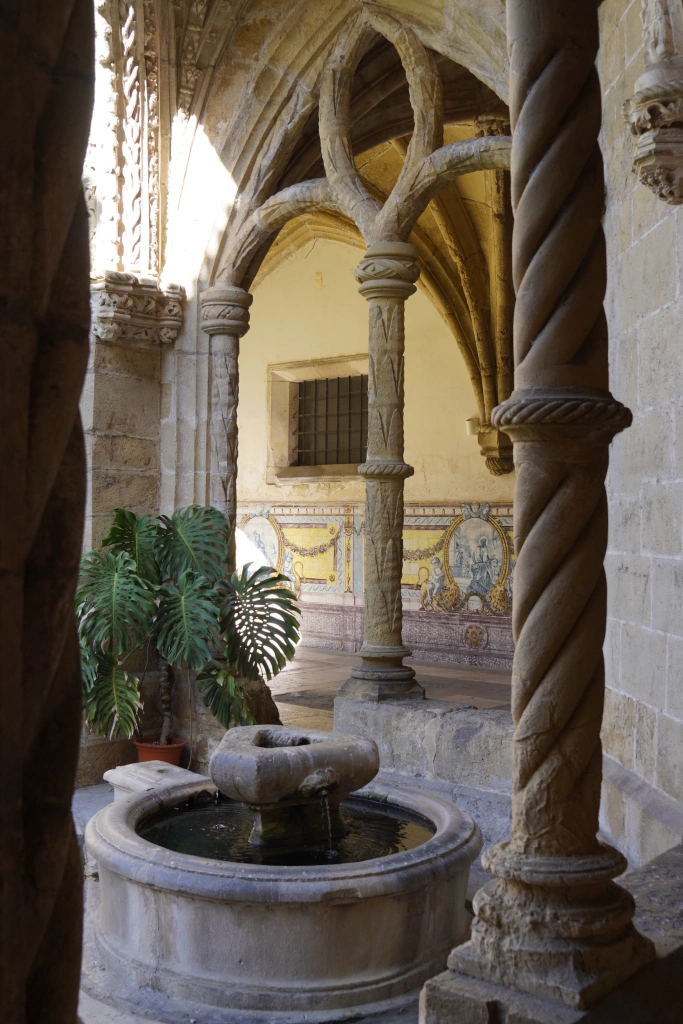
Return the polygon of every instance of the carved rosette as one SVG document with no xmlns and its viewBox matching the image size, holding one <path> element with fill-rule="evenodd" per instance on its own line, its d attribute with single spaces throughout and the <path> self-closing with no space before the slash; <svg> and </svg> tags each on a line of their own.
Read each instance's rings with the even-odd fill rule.
<svg viewBox="0 0 683 1024">
<path fill-rule="evenodd" d="M 230 539 L 229 570 L 234 568 L 237 499 L 236 492 L 238 445 L 237 415 L 239 396 L 239 342 L 249 329 L 249 308 L 254 297 L 243 288 L 227 286 L 214 286 L 201 294 L 201 328 L 210 336 L 211 350 L 210 370 L 211 374 L 211 405 L 210 418 L 211 440 L 211 502 L 223 511 L 227 519 Z"/>
<path fill-rule="evenodd" d="M 416 249 L 408 243 L 387 242 L 371 245 L 355 273 L 360 292 L 369 302 L 368 444 L 366 462 L 358 468 L 366 483 L 365 536 L 365 640 L 361 650 L 362 664 L 351 670 L 351 678 L 345 687 L 358 696 L 379 700 L 402 695 L 423 696 L 422 688 L 414 683 L 414 669 L 403 665 L 403 659 L 412 653 L 402 644 L 402 600 L 401 595 L 404 482 L 414 471 L 404 460 L 404 302 L 414 291 L 419 272 Z"/>
<path fill-rule="evenodd" d="M 146 278 L 123 272 L 107 271 L 102 278 L 91 284 L 92 335 L 103 342 L 134 344 L 169 344 L 175 341 L 182 327 L 185 292 L 181 286 L 168 285 L 164 291 L 159 289 L 156 279 Z"/>
<path fill-rule="evenodd" d="M 642 183 L 667 203 L 677 205 L 683 203 L 683 58 L 677 50 L 683 36 L 683 9 L 679 0 L 643 0 L 642 16 L 646 71 L 636 82 L 636 93 L 623 105 L 623 114 L 636 140 L 636 150 L 633 168 Z"/>
</svg>

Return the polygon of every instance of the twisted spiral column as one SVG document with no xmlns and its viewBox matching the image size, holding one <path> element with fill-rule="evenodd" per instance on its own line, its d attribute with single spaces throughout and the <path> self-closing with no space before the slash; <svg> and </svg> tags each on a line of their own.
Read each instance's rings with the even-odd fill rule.
<svg viewBox="0 0 683 1024">
<path fill-rule="evenodd" d="M 359 291 L 369 302 L 368 443 L 366 462 L 358 468 L 366 483 L 365 534 L 365 629 L 361 664 L 352 669 L 350 678 L 341 689 L 342 694 L 375 701 L 401 696 L 423 698 L 424 690 L 415 682 L 413 669 L 403 664 L 403 659 L 412 653 L 402 643 L 402 608 L 401 589 L 403 533 L 404 482 L 415 470 L 404 462 L 404 303 L 414 292 L 419 272 L 417 252 L 411 244 L 400 242 L 382 242 L 370 246 L 354 275 L 360 284 Z"/>
<path fill-rule="evenodd" d="M 223 511 L 227 521 L 230 540 L 229 572 L 234 568 L 236 516 L 237 512 L 236 495 L 238 444 L 237 414 L 239 393 L 239 372 L 238 365 L 240 340 L 249 329 L 249 308 L 254 297 L 243 288 L 232 286 L 214 286 L 201 294 L 201 327 L 210 337 L 211 407 L 210 420 L 211 442 L 211 503 Z"/>
<path fill-rule="evenodd" d="M 627 867 L 622 855 L 597 841 L 602 759 L 600 736 L 604 694 L 603 644 L 606 616 L 606 588 L 603 564 L 607 540 L 607 504 L 604 483 L 611 439 L 631 422 L 631 413 L 608 393 L 607 327 L 603 306 L 606 277 L 605 245 L 601 222 L 604 199 L 603 170 L 598 138 L 601 121 L 600 87 L 594 64 L 598 46 L 597 8 L 594 0 L 507 0 L 511 84 L 513 240 L 515 391 L 492 415 L 492 424 L 512 438 L 517 475 L 514 512 L 517 559 L 513 624 L 516 647 L 513 665 L 512 706 L 514 725 L 512 839 L 486 852 L 483 864 L 498 878 L 476 894 L 472 941 L 451 954 L 450 968 L 578 1008 L 587 1006 L 629 976 L 653 955 L 652 946 L 632 928 L 633 899 L 611 881 Z"/>
</svg>

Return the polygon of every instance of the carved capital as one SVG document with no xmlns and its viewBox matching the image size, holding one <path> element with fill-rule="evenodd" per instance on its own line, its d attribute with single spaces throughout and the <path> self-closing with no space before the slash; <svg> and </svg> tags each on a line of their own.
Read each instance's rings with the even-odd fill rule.
<svg viewBox="0 0 683 1024">
<path fill-rule="evenodd" d="M 229 335 L 240 339 L 249 330 L 249 310 L 254 296 L 240 287 L 220 285 L 212 287 L 203 292 L 200 298 L 201 306 L 201 327 L 208 335 Z"/>
<path fill-rule="evenodd" d="M 122 343 L 169 344 L 175 341 L 183 323 L 184 288 L 177 285 L 168 285 L 164 291 L 159 289 L 156 279 L 141 277 L 125 272 L 108 271 L 91 284 L 92 334 L 101 341 Z"/>
<path fill-rule="evenodd" d="M 368 249 L 365 256 L 356 269 L 354 276 L 360 285 L 359 292 L 367 299 L 383 297 L 407 298 L 415 292 L 415 283 L 419 276 L 418 254 L 414 247 L 408 243 L 398 242 L 381 242 L 371 245 Z"/>
</svg>

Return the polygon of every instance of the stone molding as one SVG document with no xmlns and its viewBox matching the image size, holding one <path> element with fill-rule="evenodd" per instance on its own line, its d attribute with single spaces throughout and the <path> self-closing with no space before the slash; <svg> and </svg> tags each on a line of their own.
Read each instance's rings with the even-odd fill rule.
<svg viewBox="0 0 683 1024">
<path fill-rule="evenodd" d="M 680 49 L 683 42 L 683 11 L 680 0 L 644 0 L 642 14 L 646 70 L 636 83 L 636 93 L 623 104 L 623 114 L 636 141 L 636 148 L 633 169 L 642 183 L 664 201 L 674 205 L 683 204 L 683 54 Z"/>
<path fill-rule="evenodd" d="M 207 68 L 211 71 L 223 41 L 222 30 L 230 16 L 227 4 L 209 4 L 207 0 L 174 0 L 165 4 L 152 0 L 97 0 L 98 30 L 98 61 L 108 72 L 108 80 L 102 94 L 95 100 L 100 119 L 89 146 L 89 158 L 86 164 L 86 191 L 97 238 L 98 268 L 114 266 L 142 274 L 158 275 L 163 268 L 169 204 L 171 134 L 177 134 L 179 141 L 174 144 L 174 159 L 187 159 L 186 140 L 181 140 Z M 213 28 L 207 32 L 207 18 Z"/>
<path fill-rule="evenodd" d="M 183 325 L 185 291 L 182 286 L 170 284 L 162 291 L 158 286 L 156 279 L 137 276 L 131 273 L 108 271 L 91 285 L 92 335 L 103 342 L 146 344 L 170 344 L 175 341 Z"/>
<path fill-rule="evenodd" d="M 509 399 L 493 411 L 492 420 L 494 427 L 504 431 L 515 441 L 534 440 L 554 441 L 558 444 L 579 438 L 596 437 L 611 439 L 618 433 L 632 425 L 632 415 L 630 410 L 606 391 L 586 388 L 519 388 L 513 392 Z"/>
</svg>

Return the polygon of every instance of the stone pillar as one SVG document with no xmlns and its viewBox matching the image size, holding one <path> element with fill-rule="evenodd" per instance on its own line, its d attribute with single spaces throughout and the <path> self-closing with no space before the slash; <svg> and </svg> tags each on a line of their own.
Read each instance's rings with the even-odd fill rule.
<svg viewBox="0 0 683 1024">
<path fill-rule="evenodd" d="M 651 944 L 633 929 L 633 898 L 611 880 L 627 868 L 623 856 L 597 839 L 602 757 L 600 734 L 604 694 L 603 644 L 606 618 L 606 586 L 603 566 L 607 537 L 607 503 L 604 485 L 610 440 L 631 422 L 631 413 L 608 392 L 607 326 L 603 308 L 606 274 L 605 244 L 601 223 L 604 200 L 603 167 L 597 138 L 601 123 L 600 85 L 594 64 L 599 44 L 596 0 L 507 0 L 511 87 L 513 240 L 515 391 L 492 415 L 493 425 L 513 438 L 517 476 L 514 507 L 516 566 L 513 629 L 516 643 L 512 684 L 513 737 L 512 839 L 485 852 L 482 863 L 497 878 L 477 893 L 471 942 L 454 950 L 448 962 L 453 973 L 427 985 L 423 999 L 423 1021 L 449 1020 L 475 1001 L 468 976 L 581 1011 L 614 988 L 655 955 Z M 447 990 L 450 1016 L 430 1015 L 430 1008 Z"/>
<path fill-rule="evenodd" d="M 365 536 L 365 626 L 362 663 L 352 669 L 350 678 L 341 689 L 341 694 L 374 701 L 399 697 L 424 698 L 424 691 L 415 681 L 414 669 L 403 665 L 403 659 L 412 653 L 402 644 L 402 605 L 401 592 L 403 529 L 404 480 L 415 472 L 404 460 L 404 302 L 414 291 L 419 272 L 416 249 L 403 241 L 372 244 L 354 274 L 360 284 L 359 291 L 369 302 L 368 443 L 366 462 L 358 468 L 366 483 Z"/>
<path fill-rule="evenodd" d="M 240 287 L 218 285 L 208 289 L 201 294 L 201 327 L 210 337 L 211 408 L 210 419 L 211 451 L 211 481 L 210 502 L 224 513 L 229 526 L 230 546 L 229 572 L 234 569 L 236 513 L 236 488 L 238 445 L 237 413 L 239 386 L 238 360 L 240 338 L 249 330 L 249 309 L 254 297 Z"/>
</svg>

